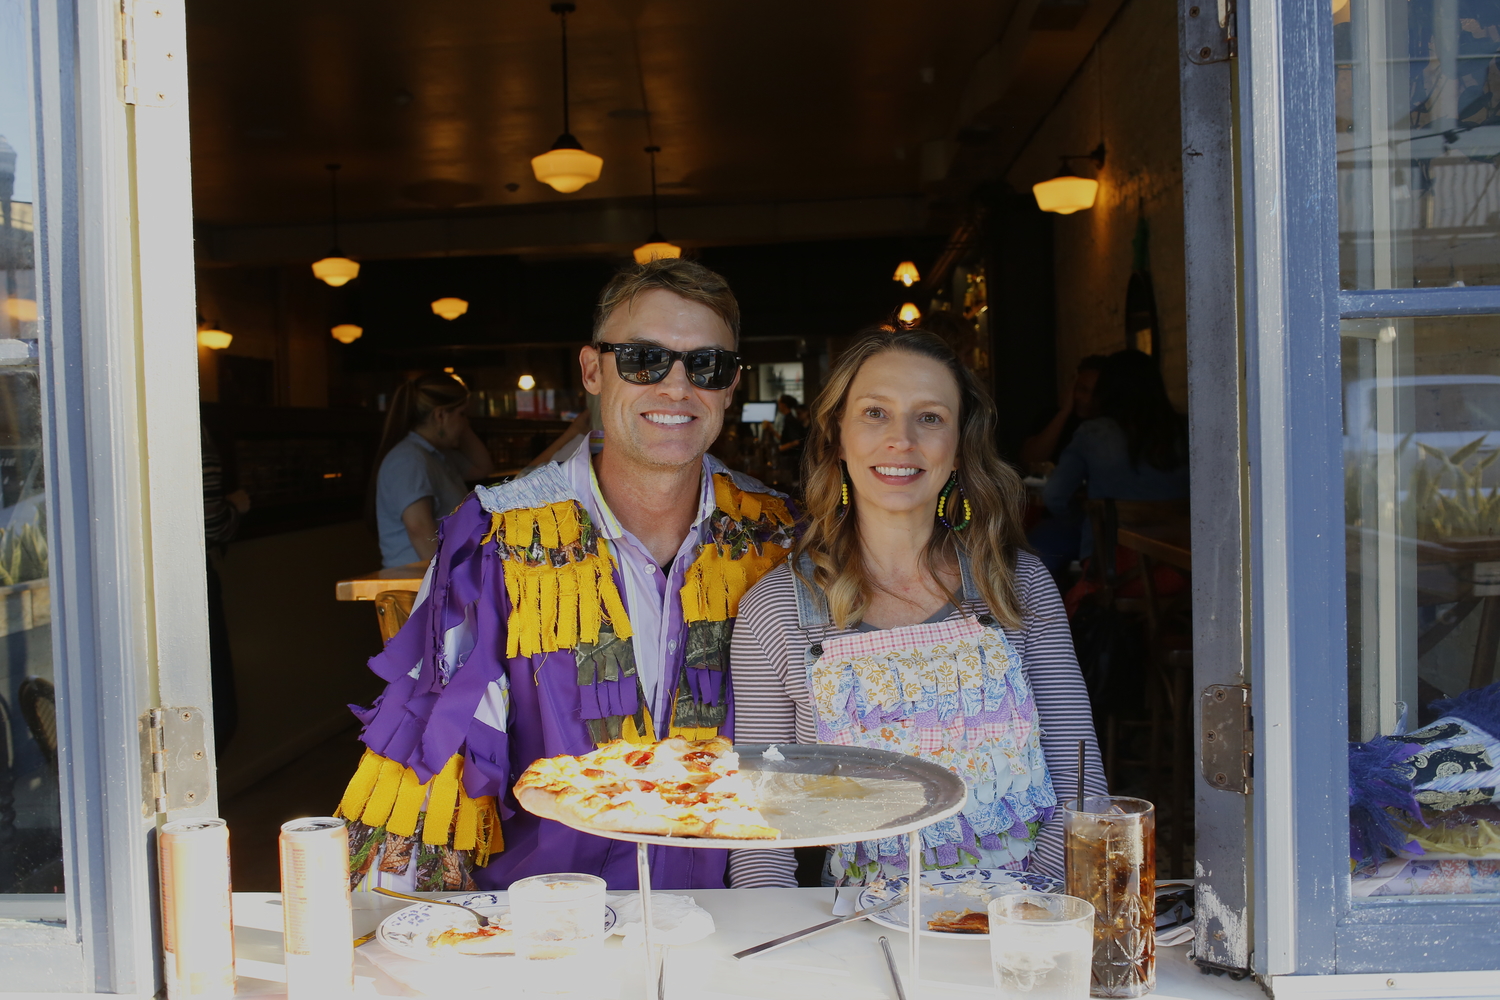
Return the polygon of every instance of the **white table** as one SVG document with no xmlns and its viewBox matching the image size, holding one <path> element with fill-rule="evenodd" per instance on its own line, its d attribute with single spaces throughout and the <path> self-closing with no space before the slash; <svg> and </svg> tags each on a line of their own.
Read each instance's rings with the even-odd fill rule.
<svg viewBox="0 0 1500 1000">
<path fill-rule="evenodd" d="M 876 942 L 881 933 L 889 936 L 900 971 L 906 974 L 904 935 L 862 920 L 750 960 L 735 961 L 733 952 L 830 917 L 833 889 L 695 890 L 689 893 L 715 920 L 717 932 L 697 944 L 670 949 L 666 990 L 668 1000 L 892 1000 L 895 995 Z M 234 907 L 240 996 L 284 997 L 280 897 L 272 893 L 235 893 Z M 434 982 L 435 967 L 396 958 L 372 940 L 356 952 L 356 993 L 360 996 L 530 996 L 513 980 L 464 986 L 448 981 Z M 909 999 L 993 996 L 987 941 L 928 939 L 923 946 L 924 985 L 905 984 Z M 1187 945 L 1158 951 L 1156 998 L 1179 1000 L 1260 1000 L 1265 996 L 1254 983 L 1201 974 L 1187 957 Z M 639 951 L 627 951 L 616 936 L 608 941 L 600 968 L 602 986 L 586 994 L 595 1000 L 641 997 L 644 964 Z M 361 893 L 354 913 L 356 934 L 372 931 L 384 916 L 407 905 L 398 900 Z M 424 993 L 411 983 L 433 983 Z M 948 986 L 931 985 L 940 977 Z"/>
</svg>

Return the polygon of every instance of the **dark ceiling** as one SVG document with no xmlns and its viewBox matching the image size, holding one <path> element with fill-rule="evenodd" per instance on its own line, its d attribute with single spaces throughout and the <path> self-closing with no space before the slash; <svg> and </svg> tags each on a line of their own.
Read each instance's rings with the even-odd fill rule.
<svg viewBox="0 0 1500 1000">
<path fill-rule="evenodd" d="M 346 250 L 367 257 L 465 253 L 619 251 L 647 224 L 648 142 L 658 144 L 664 230 L 698 244 L 943 232 L 952 224 L 943 214 L 1020 149 L 1112 14 L 1120 0 L 583 0 L 569 20 L 573 134 L 605 161 L 601 180 L 572 195 L 560 195 L 533 179 L 529 159 L 548 148 L 562 127 L 558 20 L 545 0 L 258 0 L 188 0 L 194 196 L 202 263 L 296 260 L 327 246 L 327 163 L 339 161 Z M 773 230 L 727 219 L 722 207 L 755 205 L 837 206 L 783 210 Z M 507 219 L 525 222 L 526 234 L 481 221 L 465 230 L 463 220 Z"/>
</svg>

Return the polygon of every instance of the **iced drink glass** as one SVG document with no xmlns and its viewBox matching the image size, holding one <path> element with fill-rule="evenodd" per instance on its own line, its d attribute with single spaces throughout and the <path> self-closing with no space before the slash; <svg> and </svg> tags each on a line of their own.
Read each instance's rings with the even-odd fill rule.
<svg viewBox="0 0 1500 1000">
<path fill-rule="evenodd" d="M 999 896 L 988 903 L 990 948 L 996 986 L 1001 1000 L 1084 1000 L 1089 996 L 1093 945 L 1094 909 L 1088 902 L 1071 896 L 1027 891 Z"/>
<path fill-rule="evenodd" d="M 575 873 L 560 873 L 534 876 L 512 883 L 508 890 L 517 958 L 537 960 L 562 959 L 588 954 L 600 948 L 604 939 L 605 881 L 595 876 Z"/>
<path fill-rule="evenodd" d="M 1095 997 L 1140 997 L 1154 990 L 1154 806 L 1141 799 L 1111 796 L 1091 796 L 1064 802 L 1066 885 L 1068 894 L 1090 902 L 1095 910 L 1095 921 L 1091 995 Z"/>
</svg>

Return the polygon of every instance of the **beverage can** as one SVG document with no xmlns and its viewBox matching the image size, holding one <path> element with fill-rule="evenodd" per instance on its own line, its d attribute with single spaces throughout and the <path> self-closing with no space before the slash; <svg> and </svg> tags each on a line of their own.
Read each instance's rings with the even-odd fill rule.
<svg viewBox="0 0 1500 1000">
<path fill-rule="evenodd" d="M 234 996 L 236 976 L 234 952 L 228 827 L 224 820 L 215 817 L 168 822 L 158 832 L 158 851 L 166 996 L 171 1000 L 230 998 Z"/>
<path fill-rule="evenodd" d="M 313 1000 L 320 997 L 353 993 L 353 921 L 349 877 L 347 828 L 344 820 L 332 817 L 311 817 L 283 823 L 279 840 L 287 995 L 290 1000 Z"/>
</svg>

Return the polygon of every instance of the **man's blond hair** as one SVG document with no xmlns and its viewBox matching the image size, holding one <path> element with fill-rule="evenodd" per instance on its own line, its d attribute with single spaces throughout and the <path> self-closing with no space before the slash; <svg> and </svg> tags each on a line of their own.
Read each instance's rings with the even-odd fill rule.
<svg viewBox="0 0 1500 1000">
<path fill-rule="evenodd" d="M 596 341 L 608 319 L 621 304 L 628 305 L 640 294 L 655 289 L 663 289 L 709 308 L 724 321 L 731 331 L 737 349 L 740 326 L 739 307 L 726 279 L 695 261 L 682 258 L 665 258 L 626 267 L 614 276 L 602 291 L 595 313 L 593 336 Z"/>
</svg>

